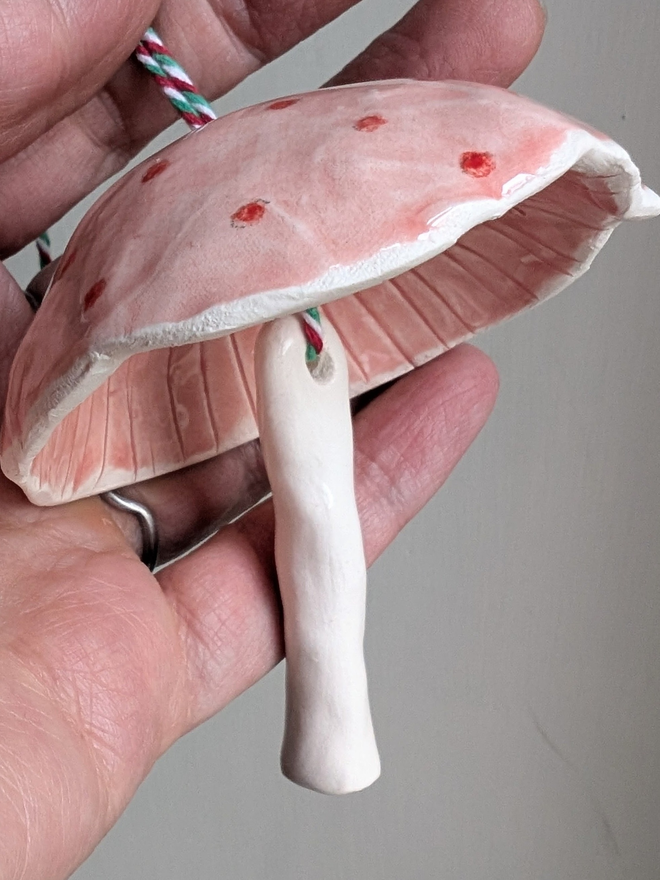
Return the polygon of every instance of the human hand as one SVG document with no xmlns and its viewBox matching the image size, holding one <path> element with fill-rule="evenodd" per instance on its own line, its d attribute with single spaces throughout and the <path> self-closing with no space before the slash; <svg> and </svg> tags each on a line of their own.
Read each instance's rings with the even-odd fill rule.
<svg viewBox="0 0 660 880">
<path fill-rule="evenodd" d="M 153 578 L 138 560 L 139 539 L 133 523 L 94 498 L 51 510 L 31 507 L 17 488 L 2 478 L 0 494 L 0 870 L 6 880 L 66 877 L 86 856 L 116 820 L 157 757 L 180 735 L 217 711 L 269 670 L 281 658 L 282 648 L 272 554 L 271 510 L 262 506 Z M 26 2 L 6 13 L 0 39 L 0 79 L 4 90 L 0 142 L 0 190 L 6 210 L 0 220 L 0 247 L 5 255 L 22 245 L 113 172 L 173 117 L 147 76 L 131 63 L 123 63 L 158 8 L 157 2 L 132 2 L 74 7 L 54 3 L 45 19 L 42 4 Z M 371 562 L 440 486 L 487 418 L 496 394 L 495 369 L 480 352 L 464 346 L 403 378 L 358 413 L 355 422 L 357 492 L 367 555 Z M 481 0 L 424 0 L 396 30 L 382 37 L 339 76 L 342 81 L 393 76 L 456 77 L 508 84 L 532 58 L 544 20 L 535 0 L 508 0 L 497 5 Z M 255 3 L 244 19 L 185 0 L 161 5 L 155 26 L 208 97 L 215 97 L 350 5 L 346 0 L 292 6 Z M 263 491 L 263 472 L 255 445 L 137 489 L 156 512 L 168 556 L 242 500 Z M 4 269 L 0 281 L 0 377 L 6 377 L 6 367 L 30 317 L 21 293 Z M 231 58 L 219 70 L 217 56 Z"/>
</svg>

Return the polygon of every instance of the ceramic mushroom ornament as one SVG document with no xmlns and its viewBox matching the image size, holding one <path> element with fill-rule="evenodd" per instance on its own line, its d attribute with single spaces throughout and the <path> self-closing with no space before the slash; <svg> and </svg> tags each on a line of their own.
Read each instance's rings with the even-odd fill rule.
<svg viewBox="0 0 660 880">
<path fill-rule="evenodd" d="M 349 792 L 369 785 L 379 774 L 362 654 L 365 565 L 353 492 L 349 398 L 411 370 L 481 330 L 557 293 L 585 271 L 619 221 L 660 214 L 660 198 L 641 185 L 638 169 L 624 150 L 603 135 L 513 93 L 477 84 L 395 81 L 322 90 L 252 107 L 226 116 L 174 144 L 125 176 L 88 212 L 64 254 L 44 302 L 14 361 L 2 439 L 2 468 L 36 504 L 52 505 L 133 483 L 221 453 L 260 435 L 276 512 L 276 558 L 284 608 L 288 669 L 283 771 L 298 783 L 324 792 Z M 321 304 L 325 346 L 319 359 L 307 364 L 300 318 L 287 316 Z"/>
</svg>

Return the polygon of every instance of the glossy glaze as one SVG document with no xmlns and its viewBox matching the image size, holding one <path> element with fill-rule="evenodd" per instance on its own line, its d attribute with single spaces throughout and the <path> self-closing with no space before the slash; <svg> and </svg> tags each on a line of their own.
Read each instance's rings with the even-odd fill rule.
<svg viewBox="0 0 660 880">
<path fill-rule="evenodd" d="M 179 141 L 126 176 L 89 212 L 71 241 L 51 289 L 18 354 L 11 379 L 2 446 L 2 467 L 38 503 L 51 504 L 130 483 L 210 456 L 256 437 L 253 355 L 256 327 L 263 320 L 319 303 L 347 347 L 352 393 L 358 393 L 403 373 L 481 330 L 562 289 L 586 269 L 620 219 L 659 213 L 658 198 L 640 187 L 638 172 L 625 152 L 606 137 L 502 89 L 457 83 L 390 82 L 316 92 L 238 111 Z"/>
</svg>

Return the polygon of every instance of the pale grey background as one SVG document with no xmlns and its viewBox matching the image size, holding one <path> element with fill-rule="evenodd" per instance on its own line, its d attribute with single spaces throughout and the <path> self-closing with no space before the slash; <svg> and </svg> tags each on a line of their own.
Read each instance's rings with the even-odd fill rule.
<svg viewBox="0 0 660 880">
<path fill-rule="evenodd" d="M 480 339 L 502 373 L 502 389 L 495 415 L 445 488 L 372 570 L 367 646 L 374 712 L 384 769 L 382 780 L 366 793 L 332 800 L 296 788 L 279 776 L 277 764 L 282 715 L 282 669 L 278 670 L 217 718 L 182 740 L 160 761 L 126 813 L 75 879 L 294 880 L 658 880 L 660 874 L 660 414 L 658 391 L 660 377 L 660 222 L 620 229 L 589 275 L 561 297 Z M 650 185 L 660 188 L 659 11 L 657 0 L 551 0 L 549 29 L 539 58 L 518 85 L 519 90 L 589 121 L 622 141 L 638 160 Z M 368 1 L 219 105 L 221 109 L 317 85 L 410 5 L 396 0 Z M 25 255 L 12 263 L 23 279 L 30 272 Z M 62 245 L 73 221 L 63 224 L 56 237 Z"/>
</svg>

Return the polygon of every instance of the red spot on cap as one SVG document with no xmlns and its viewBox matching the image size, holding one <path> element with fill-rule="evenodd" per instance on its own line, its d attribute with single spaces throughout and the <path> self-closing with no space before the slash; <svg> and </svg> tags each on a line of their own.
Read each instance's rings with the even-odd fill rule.
<svg viewBox="0 0 660 880">
<path fill-rule="evenodd" d="M 159 159 L 146 171 L 141 180 L 145 183 L 153 179 L 161 174 L 169 167 L 170 163 L 168 160 L 163 159 Z"/>
<path fill-rule="evenodd" d="M 268 203 L 263 200 L 257 200 L 246 204 L 242 206 L 236 211 L 231 216 L 232 225 L 240 225 L 256 223 L 262 219 L 266 210 L 265 205 Z"/>
<path fill-rule="evenodd" d="M 73 250 L 65 256 L 64 256 L 58 266 L 56 273 L 56 280 L 59 280 L 64 275 L 74 262 L 77 256 L 77 250 Z"/>
<path fill-rule="evenodd" d="M 377 114 L 364 117 L 358 120 L 353 126 L 357 131 L 372 132 L 376 130 L 387 123 L 386 119 L 380 115 Z"/>
<path fill-rule="evenodd" d="M 495 170 L 496 166 L 495 160 L 491 153 L 485 152 L 476 152 L 470 151 L 462 154 L 460 164 L 461 168 L 463 172 L 475 178 L 484 178 L 488 176 Z"/>
<path fill-rule="evenodd" d="M 271 110 L 278 110 L 285 109 L 297 103 L 298 103 L 299 99 L 290 98 L 278 100 L 270 104 L 266 109 Z"/>
<path fill-rule="evenodd" d="M 99 281 L 95 282 L 84 297 L 83 306 L 83 312 L 87 312 L 99 299 L 107 287 L 107 281 L 104 279 L 100 279 Z"/>
</svg>

